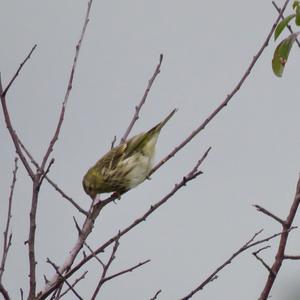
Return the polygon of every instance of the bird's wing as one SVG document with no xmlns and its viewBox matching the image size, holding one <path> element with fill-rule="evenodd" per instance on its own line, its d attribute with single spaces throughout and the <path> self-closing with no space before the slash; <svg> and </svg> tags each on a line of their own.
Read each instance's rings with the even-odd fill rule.
<svg viewBox="0 0 300 300">
<path fill-rule="evenodd" d="M 144 144 L 146 139 L 146 135 L 145 133 L 141 133 L 131 138 L 127 141 L 126 142 L 127 146 L 125 152 L 125 158 L 127 158 L 133 155 L 136 151 L 140 151 Z"/>
<path fill-rule="evenodd" d="M 97 163 L 98 166 L 101 171 L 102 169 L 102 172 L 106 172 L 106 170 L 111 170 L 115 169 L 118 164 L 123 157 L 127 148 L 127 143 L 124 143 L 120 145 L 119 146 L 112 149 L 101 158 Z"/>
</svg>

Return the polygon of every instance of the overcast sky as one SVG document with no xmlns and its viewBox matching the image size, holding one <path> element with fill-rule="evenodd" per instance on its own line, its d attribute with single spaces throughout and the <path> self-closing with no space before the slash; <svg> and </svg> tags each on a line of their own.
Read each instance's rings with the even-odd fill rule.
<svg viewBox="0 0 300 300">
<path fill-rule="evenodd" d="M 272 74 L 271 61 L 275 45 L 273 39 L 241 89 L 228 105 L 207 128 L 146 182 L 128 193 L 116 205 L 112 203 L 103 210 L 88 241 L 94 249 L 129 224 L 172 189 L 191 168 L 210 145 L 212 150 L 202 167 L 203 174 L 180 191 L 142 224 L 120 240 L 120 247 L 110 272 L 117 272 L 149 258 L 151 263 L 106 285 L 97 299 L 150 299 L 160 288 L 162 292 L 158 299 L 178 299 L 193 289 L 257 231 L 264 227 L 263 237 L 281 231 L 280 225 L 258 212 L 250 205 L 258 203 L 285 219 L 292 201 L 299 172 L 300 154 L 299 113 L 300 109 L 299 88 L 299 49 L 293 49 L 283 79 L 278 79 Z M 108 150 L 115 134 L 119 139 L 125 131 L 162 53 L 164 58 L 160 73 L 141 112 L 132 134 L 146 130 L 161 120 L 175 107 L 179 110 L 162 131 L 157 147 L 156 161 L 160 160 L 197 127 L 233 89 L 267 36 L 277 15 L 271 1 L 218 1 L 138 0 L 106 1 L 94 0 L 87 32 L 83 44 L 61 135 L 51 156 L 56 159 L 49 176 L 82 206 L 87 209 L 91 201 L 82 190 L 81 180 L 87 169 Z M 1 34 L 0 69 L 4 84 L 9 80 L 20 63 L 34 44 L 38 45 L 36 50 L 7 95 L 8 107 L 16 130 L 35 158 L 40 161 L 56 126 L 75 50 L 86 11 L 87 1 L 62 0 L 32 1 L 0 0 L 0 28 Z M 50 277 L 54 270 L 46 262 L 47 256 L 57 264 L 61 264 L 74 243 L 77 235 L 72 216 L 82 223 L 83 217 L 50 186 L 45 182 L 41 191 L 38 213 L 37 248 L 38 291 L 43 287 L 43 273 Z M 32 185 L 24 169 L 20 164 L 13 206 L 12 228 L 13 238 L 3 281 L 14 299 L 19 299 L 19 287 L 28 292 L 28 267 L 27 246 L 23 245 L 28 235 L 28 224 Z M 258 298 L 268 275 L 266 270 L 251 254 L 251 250 L 236 259 L 211 283 L 192 299 L 235 299 L 252 300 Z M 1 113 L 0 139 L 1 143 L 0 168 L 1 195 L 0 226 L 4 228 L 8 197 L 15 152 Z M 272 299 L 296 300 L 299 284 L 299 262 L 286 261 L 272 290 Z M 89 299 L 95 287 L 101 268 L 97 262 L 93 261 L 81 270 L 90 270 L 86 279 L 77 289 L 85 299 Z M 299 230 L 290 234 L 288 254 L 300 255 Z M 278 240 L 260 255 L 269 263 L 273 262 Z M 70 293 L 66 299 L 74 299 Z M 297 216 L 295 225 L 300 224 Z"/>
</svg>

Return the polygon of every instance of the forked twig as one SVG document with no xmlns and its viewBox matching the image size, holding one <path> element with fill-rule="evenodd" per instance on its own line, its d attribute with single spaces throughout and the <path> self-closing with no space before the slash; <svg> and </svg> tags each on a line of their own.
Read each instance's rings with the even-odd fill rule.
<svg viewBox="0 0 300 300">
<path fill-rule="evenodd" d="M 256 251 L 252 253 L 253 256 L 259 261 L 260 261 L 263 266 L 270 272 L 272 272 L 272 271 L 269 265 L 258 255 L 259 253 L 260 252 L 268 248 L 270 248 L 269 244 L 268 246 L 263 247 Z M 274 273 L 273 275 L 275 275 Z"/>
<path fill-rule="evenodd" d="M 20 71 L 24 65 L 29 59 L 31 55 L 36 48 L 36 44 L 28 54 L 20 65 L 20 66 L 8 85 L 5 89 L 4 91 L 2 85 L 1 72 L 0 75 L 0 96 L 2 108 L 6 125 L 7 128 L 9 132 L 17 153 L 31 179 L 34 180 L 35 175 L 29 164 L 22 151 L 18 142 L 18 138 L 16 133 L 12 125 L 6 102 L 6 94 L 9 88 L 17 77 Z M 5 93 L 3 92 L 6 91 Z"/>
<path fill-rule="evenodd" d="M 118 249 L 119 245 L 119 241 L 120 235 L 116 240 L 110 256 L 107 263 L 102 265 L 103 268 L 101 277 L 93 294 L 91 298 L 91 300 L 95 300 L 103 284 L 104 284 L 107 272 L 112 263 L 115 258 L 115 255 Z"/>
<path fill-rule="evenodd" d="M 71 284 L 71 287 L 74 288 L 77 284 L 78 283 L 85 278 L 85 277 L 88 272 L 89 271 L 85 271 L 81 276 L 74 281 L 75 282 Z M 59 299 L 66 295 L 71 289 L 69 286 L 59 297 Z"/>
<path fill-rule="evenodd" d="M 51 179 L 47 176 L 49 175 L 45 175 L 45 178 L 48 183 L 64 198 L 68 201 L 80 212 L 87 216 L 88 214 L 89 213 L 82 208 L 69 196 Z M 37 169 L 41 170 L 40 166 L 39 165 L 28 150 L 20 139 L 18 137 L 18 141 L 25 154 L 27 155 L 31 162 L 36 168 Z"/>
<path fill-rule="evenodd" d="M 47 262 L 52 266 L 63 281 L 67 284 L 69 288 L 74 294 L 78 299 L 83 300 L 83 299 L 74 288 L 75 287 L 70 284 L 69 283 L 59 271 L 59 268 L 48 258 L 47 257 Z"/>
<path fill-rule="evenodd" d="M 258 235 L 263 231 L 261 230 L 257 232 L 256 232 L 249 241 L 247 241 L 244 245 L 231 255 L 229 259 L 228 259 L 221 265 L 199 285 L 193 290 L 185 296 L 179 300 L 185 300 L 189 299 L 195 294 L 201 290 L 209 283 L 216 279 L 217 274 L 228 265 L 232 262 L 233 259 L 250 248 L 269 241 L 275 238 L 276 237 L 281 236 L 286 233 L 285 231 L 275 234 L 272 235 L 266 238 L 256 241 L 254 241 Z"/>
<path fill-rule="evenodd" d="M 281 268 L 283 260 L 286 258 L 285 252 L 288 238 L 290 230 L 293 228 L 292 225 L 298 209 L 300 202 L 300 175 L 298 180 L 294 199 L 290 208 L 289 214 L 286 219 L 282 224 L 283 232 L 280 239 L 276 255 L 275 254 L 275 259 L 270 269 L 269 274 L 267 279 L 263 290 L 258 300 L 264 300 L 268 299 L 270 292 L 275 281 L 278 273 Z M 270 214 L 265 214 L 268 215 Z"/>
</svg>

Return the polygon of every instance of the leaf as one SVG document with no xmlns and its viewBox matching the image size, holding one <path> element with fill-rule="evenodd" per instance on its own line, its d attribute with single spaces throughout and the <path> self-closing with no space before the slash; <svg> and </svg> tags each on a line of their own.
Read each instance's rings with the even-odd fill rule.
<svg viewBox="0 0 300 300">
<path fill-rule="evenodd" d="M 274 41 L 275 39 L 275 42 L 278 37 L 282 32 L 288 24 L 296 15 L 297 14 L 293 14 L 291 15 L 290 15 L 283 19 L 277 26 L 274 33 Z"/>
<path fill-rule="evenodd" d="M 297 26 L 300 26 L 300 6 L 298 5 L 296 9 L 296 17 L 295 22 Z"/>
<path fill-rule="evenodd" d="M 288 59 L 289 54 L 292 47 L 299 33 L 298 31 L 298 33 L 294 33 L 292 34 L 287 38 L 282 41 L 277 47 L 274 53 L 274 55 L 272 61 L 272 67 L 273 71 L 276 76 L 281 77 L 284 70 L 285 65 Z"/>
<path fill-rule="evenodd" d="M 293 6 L 292 4 L 293 9 L 294 9 L 299 6 L 300 2 L 299 4 L 299 1 L 294 1 Z"/>
</svg>

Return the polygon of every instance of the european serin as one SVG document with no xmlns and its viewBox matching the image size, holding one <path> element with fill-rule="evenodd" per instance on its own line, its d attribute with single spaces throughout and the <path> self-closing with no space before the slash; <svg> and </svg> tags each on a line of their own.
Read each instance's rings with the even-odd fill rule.
<svg viewBox="0 0 300 300">
<path fill-rule="evenodd" d="M 115 192 L 120 195 L 143 182 L 148 176 L 152 168 L 155 151 L 155 146 L 161 129 L 174 114 L 176 110 L 175 108 L 166 118 L 151 129 L 145 133 L 141 133 L 131 138 L 125 142 L 113 148 L 107 153 L 92 167 L 88 171 L 85 175 L 82 182 L 85 192 L 94 200 L 97 194 Z"/>
</svg>

